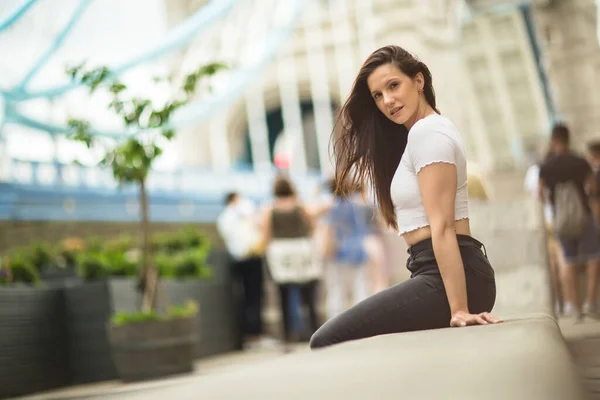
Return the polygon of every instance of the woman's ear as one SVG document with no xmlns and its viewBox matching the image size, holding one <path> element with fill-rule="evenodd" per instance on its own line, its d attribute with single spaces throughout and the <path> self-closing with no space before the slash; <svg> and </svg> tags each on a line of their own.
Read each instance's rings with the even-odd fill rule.
<svg viewBox="0 0 600 400">
<path fill-rule="evenodd" d="M 417 73 L 414 79 L 413 79 L 419 91 L 419 92 L 423 92 L 425 83 L 424 75 L 420 72 L 418 73 Z"/>
</svg>

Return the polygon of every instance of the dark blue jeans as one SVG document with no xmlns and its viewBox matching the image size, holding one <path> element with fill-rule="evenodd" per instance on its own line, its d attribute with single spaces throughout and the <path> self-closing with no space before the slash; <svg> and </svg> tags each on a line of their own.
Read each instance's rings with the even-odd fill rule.
<svg viewBox="0 0 600 400">
<path fill-rule="evenodd" d="M 259 335 L 263 334 L 263 322 L 262 318 L 263 298 L 263 287 L 264 283 L 262 259 L 257 257 L 247 259 L 238 261 L 233 261 L 233 271 L 234 287 L 236 295 L 237 311 L 237 315 L 241 336 L 248 335 L 250 336 Z"/>
<path fill-rule="evenodd" d="M 410 256 L 407 262 L 407 267 L 411 272 L 410 279 L 380 292 L 368 298 L 326 322 L 312 337 L 310 344 L 312 349 L 328 346 L 348 341 L 386 334 L 449 327 L 451 316 L 450 309 L 442 279 L 432 247 L 431 238 L 410 246 L 408 252 Z M 457 235 L 461 256 L 465 270 L 469 310 L 472 314 L 492 311 L 496 296 L 495 274 L 487 258 L 483 244 L 473 238 L 463 235 Z"/>
</svg>

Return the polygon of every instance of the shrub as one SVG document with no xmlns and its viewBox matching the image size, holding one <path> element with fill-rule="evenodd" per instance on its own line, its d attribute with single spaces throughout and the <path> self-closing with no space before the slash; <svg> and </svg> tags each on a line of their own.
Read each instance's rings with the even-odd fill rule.
<svg viewBox="0 0 600 400">
<path fill-rule="evenodd" d="M 39 271 L 49 267 L 51 264 L 55 263 L 53 253 L 51 248 L 48 244 L 44 243 L 39 243 L 31 246 L 26 249 L 27 252 L 26 256 L 30 261 L 36 270 Z"/>
<path fill-rule="evenodd" d="M 77 270 L 78 274 L 82 279 L 87 280 L 98 280 L 103 279 L 108 277 L 108 268 L 104 265 L 104 261 L 100 252 L 90 252 L 81 253 L 77 258 Z"/>
<path fill-rule="evenodd" d="M 4 273 L 0 275 L 0 284 L 6 285 L 9 284 L 21 283 L 30 284 L 38 284 L 40 280 L 39 274 L 32 262 L 22 252 L 18 252 L 11 257 L 5 257 L 3 261 L 3 269 Z"/>
<path fill-rule="evenodd" d="M 155 311 L 120 312 L 115 314 L 111 319 L 111 323 L 115 326 L 120 326 L 133 323 L 138 323 L 150 321 L 154 321 L 169 320 L 179 318 L 188 318 L 197 314 L 199 308 L 197 302 L 189 300 L 183 306 L 174 306 L 169 308 L 166 314 L 160 314 Z"/>
</svg>

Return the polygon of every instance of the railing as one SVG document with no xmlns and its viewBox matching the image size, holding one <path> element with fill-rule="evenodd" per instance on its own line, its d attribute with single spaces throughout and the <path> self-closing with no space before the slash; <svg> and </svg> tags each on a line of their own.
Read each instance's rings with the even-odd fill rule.
<svg viewBox="0 0 600 400">
<path fill-rule="evenodd" d="M 150 192 L 168 193 L 173 195 L 194 196 L 209 196 L 222 195 L 229 191 L 234 190 L 249 196 L 257 198 L 268 197 L 271 191 L 272 181 L 278 172 L 274 169 L 267 169 L 256 172 L 249 170 L 225 170 L 219 171 L 196 168 L 186 168 L 172 171 L 152 171 L 149 177 L 147 186 Z M 69 164 L 29 161 L 13 159 L 9 162 L 8 181 L 13 184 L 60 190 L 65 189 L 87 191 L 94 190 L 111 191 L 136 190 L 132 184 L 120 188 L 109 169 Z M 314 173 L 307 174 L 291 174 L 290 177 L 296 186 L 301 196 L 310 196 L 320 179 L 319 175 Z"/>
</svg>

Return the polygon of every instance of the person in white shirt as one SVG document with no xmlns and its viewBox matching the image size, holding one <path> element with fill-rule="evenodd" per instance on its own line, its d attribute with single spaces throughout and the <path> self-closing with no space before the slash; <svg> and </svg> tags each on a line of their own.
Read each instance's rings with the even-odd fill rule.
<svg viewBox="0 0 600 400">
<path fill-rule="evenodd" d="M 367 183 L 373 186 L 381 216 L 388 226 L 397 230 L 407 243 L 410 256 L 407 265 L 412 274 L 410 279 L 371 296 L 326 322 L 312 337 L 310 345 L 313 349 L 378 335 L 437 328 L 492 324 L 503 321 L 490 314 L 496 299 L 495 273 L 488 260 L 484 245 L 471 236 L 468 209 L 466 152 L 462 137 L 454 124 L 437 110 L 431 74 L 427 66 L 400 46 L 385 46 L 371 54 L 360 69 L 348 99 L 340 110 L 334 129 L 334 146 L 337 192 L 346 193 L 348 188 Z"/>
<path fill-rule="evenodd" d="M 232 259 L 231 267 L 236 289 L 241 287 L 243 300 L 239 301 L 238 313 L 243 344 L 248 344 L 260 339 L 263 332 L 262 310 L 263 306 L 263 288 L 264 284 L 262 258 L 264 244 L 257 219 L 257 210 L 251 201 L 242 197 L 237 192 L 227 194 L 224 209 L 217 219 L 217 228 Z"/>
</svg>

